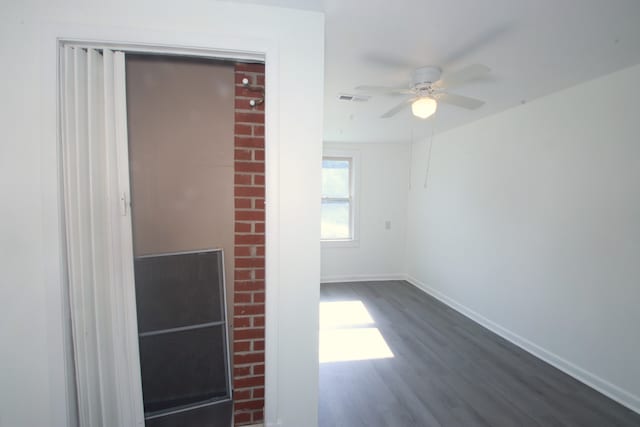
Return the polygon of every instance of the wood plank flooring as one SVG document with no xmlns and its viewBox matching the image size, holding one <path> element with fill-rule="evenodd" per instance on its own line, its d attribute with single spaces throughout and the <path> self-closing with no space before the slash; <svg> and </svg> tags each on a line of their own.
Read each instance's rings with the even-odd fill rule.
<svg viewBox="0 0 640 427">
<path fill-rule="evenodd" d="M 640 426 L 640 416 L 510 343 L 403 281 L 322 284 L 320 301 L 362 301 L 394 355 L 394 358 L 340 362 L 320 363 L 319 427 L 394 427 L 439 426 L 443 427 L 502 426 L 579 426 L 583 427 Z"/>
</svg>

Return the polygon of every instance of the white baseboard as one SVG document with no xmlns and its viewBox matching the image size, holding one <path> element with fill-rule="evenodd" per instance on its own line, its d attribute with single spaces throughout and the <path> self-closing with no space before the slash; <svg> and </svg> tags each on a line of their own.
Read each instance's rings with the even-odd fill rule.
<svg viewBox="0 0 640 427">
<path fill-rule="evenodd" d="M 513 332 L 497 324 L 471 309 L 461 304 L 413 277 L 405 274 L 405 280 L 417 288 L 430 295 L 467 317 L 528 352 L 557 368 L 581 382 L 623 405 L 635 412 L 640 414 L 640 398 L 629 392 L 585 370 Z"/>
<path fill-rule="evenodd" d="M 329 276 L 321 277 L 321 283 L 332 283 L 351 282 L 374 281 L 401 280 L 406 280 L 407 277 L 406 274 L 400 273 L 395 274 L 368 275 L 353 275 L 333 276 Z"/>
</svg>

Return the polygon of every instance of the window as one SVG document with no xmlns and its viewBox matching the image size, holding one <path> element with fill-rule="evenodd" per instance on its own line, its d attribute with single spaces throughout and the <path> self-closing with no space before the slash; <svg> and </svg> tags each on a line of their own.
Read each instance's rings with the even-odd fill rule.
<svg viewBox="0 0 640 427">
<path fill-rule="evenodd" d="M 353 167 L 354 162 L 353 157 L 341 156 L 324 156 L 322 164 L 322 201 L 321 224 L 321 239 L 325 241 L 354 241 L 354 228 Z"/>
</svg>

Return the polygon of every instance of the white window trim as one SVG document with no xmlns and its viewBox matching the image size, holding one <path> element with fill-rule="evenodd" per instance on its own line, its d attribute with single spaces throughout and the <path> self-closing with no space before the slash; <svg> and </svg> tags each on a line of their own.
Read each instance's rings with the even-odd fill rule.
<svg viewBox="0 0 640 427">
<path fill-rule="evenodd" d="M 360 152 L 356 150 L 324 149 L 322 154 L 323 159 L 328 158 L 350 158 L 350 177 L 351 213 L 350 224 L 351 238 L 347 239 L 321 239 L 321 247 L 326 248 L 335 248 L 358 247 L 360 235 L 359 236 L 360 211 L 359 207 L 360 191 Z"/>
</svg>

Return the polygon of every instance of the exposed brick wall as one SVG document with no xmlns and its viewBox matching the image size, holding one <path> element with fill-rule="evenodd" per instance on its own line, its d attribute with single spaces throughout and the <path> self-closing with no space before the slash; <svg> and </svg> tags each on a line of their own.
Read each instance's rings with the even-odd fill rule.
<svg viewBox="0 0 640 427">
<path fill-rule="evenodd" d="M 263 422 L 264 394 L 264 377 L 265 273 L 265 238 L 264 111 L 264 104 L 253 108 L 249 105 L 249 101 L 260 97 L 260 93 L 251 92 L 241 84 L 244 77 L 248 78 L 251 86 L 264 86 L 264 64 L 235 64 L 235 179 L 234 186 L 235 208 L 235 245 L 233 358 L 234 414 L 234 426 Z"/>
</svg>

